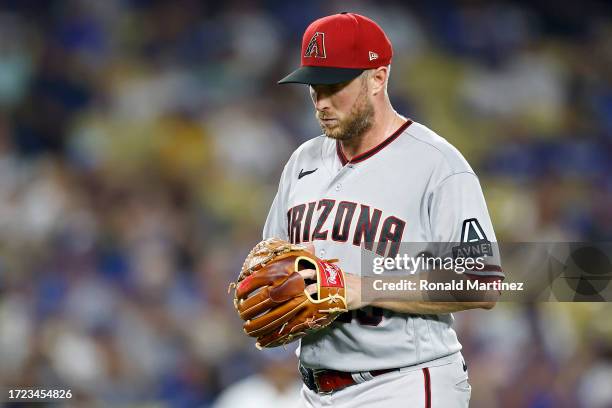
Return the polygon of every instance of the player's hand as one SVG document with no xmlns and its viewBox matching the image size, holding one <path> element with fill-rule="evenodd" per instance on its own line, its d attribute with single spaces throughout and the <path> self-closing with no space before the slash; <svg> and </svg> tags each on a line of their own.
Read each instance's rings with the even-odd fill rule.
<svg viewBox="0 0 612 408">
<path fill-rule="evenodd" d="M 348 273 L 345 273 L 345 293 L 347 305 L 347 309 L 351 310 L 355 310 L 367 306 L 367 302 L 363 302 L 361 298 L 361 290 L 362 284 L 360 276 Z"/>
<path fill-rule="evenodd" d="M 344 274 L 347 308 L 350 310 L 358 309 L 368 305 L 367 303 L 361 301 L 361 279 L 359 276 L 345 272 Z M 313 269 L 303 269 L 298 272 L 305 281 L 316 279 L 316 271 Z M 306 286 L 306 291 L 311 295 L 317 292 L 317 286 L 315 282 Z"/>
<path fill-rule="evenodd" d="M 367 302 L 363 302 L 361 299 L 361 278 L 360 276 L 344 272 L 347 309 L 352 310 L 358 309 L 367 306 Z M 299 272 L 305 281 L 314 280 L 316 276 L 316 271 L 312 269 L 305 269 L 300 271 Z M 309 294 L 313 294 L 317 292 L 317 287 L 315 282 L 307 286 L 306 290 Z M 315 254 L 315 248 L 313 244 L 310 243 L 306 245 L 308 251 Z"/>
</svg>

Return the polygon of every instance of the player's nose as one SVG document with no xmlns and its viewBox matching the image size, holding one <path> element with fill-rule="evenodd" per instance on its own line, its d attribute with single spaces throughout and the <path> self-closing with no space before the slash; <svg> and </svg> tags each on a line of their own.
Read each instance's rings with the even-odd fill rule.
<svg viewBox="0 0 612 408">
<path fill-rule="evenodd" d="M 317 87 L 318 86 L 310 86 L 310 92 L 313 103 L 317 111 L 323 111 L 329 109 L 331 105 L 329 99 L 330 99 L 330 95 Z"/>
<path fill-rule="evenodd" d="M 331 103 L 330 103 L 328 98 L 320 98 L 316 100 L 313 100 L 315 108 L 318 111 L 324 113 L 328 112 L 331 108 Z"/>
</svg>

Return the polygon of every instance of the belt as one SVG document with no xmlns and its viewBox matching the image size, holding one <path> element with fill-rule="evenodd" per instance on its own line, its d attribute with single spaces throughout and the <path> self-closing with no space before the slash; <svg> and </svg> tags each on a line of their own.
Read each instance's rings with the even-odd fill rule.
<svg viewBox="0 0 612 408">
<path fill-rule="evenodd" d="M 304 367 L 300 364 L 299 368 L 301 373 L 304 384 L 310 389 L 318 393 L 325 394 L 331 393 L 352 385 L 366 381 L 374 377 L 399 370 L 399 368 L 386 369 L 352 373 L 332 370 L 315 370 Z M 355 377 L 362 379 L 362 381 L 356 381 Z"/>
</svg>

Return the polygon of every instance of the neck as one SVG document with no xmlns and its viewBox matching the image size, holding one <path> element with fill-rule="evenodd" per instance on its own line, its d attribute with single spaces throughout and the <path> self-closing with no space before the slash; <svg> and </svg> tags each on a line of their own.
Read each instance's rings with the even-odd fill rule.
<svg viewBox="0 0 612 408">
<path fill-rule="evenodd" d="M 342 140 L 341 142 L 343 153 L 349 161 L 354 157 L 373 148 L 379 144 L 392 134 L 396 130 L 397 130 L 406 119 L 400 115 L 388 104 L 384 109 L 376 110 L 374 115 L 372 127 L 363 134 L 350 140 Z"/>
</svg>

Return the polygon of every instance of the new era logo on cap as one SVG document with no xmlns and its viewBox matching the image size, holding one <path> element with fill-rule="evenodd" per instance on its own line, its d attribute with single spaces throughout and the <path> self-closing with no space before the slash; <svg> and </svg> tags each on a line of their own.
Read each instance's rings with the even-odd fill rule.
<svg viewBox="0 0 612 408">
<path fill-rule="evenodd" d="M 364 16 L 352 13 L 341 13 L 318 19 L 309 25 L 302 38 L 302 45 L 301 64 L 300 68 L 278 82 L 281 83 L 330 84 L 348 81 L 356 77 L 365 70 L 390 65 L 393 53 L 391 43 L 381 27 L 372 20 Z"/>
</svg>

